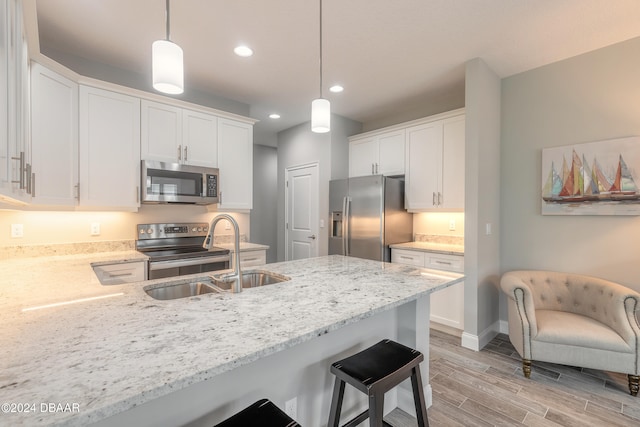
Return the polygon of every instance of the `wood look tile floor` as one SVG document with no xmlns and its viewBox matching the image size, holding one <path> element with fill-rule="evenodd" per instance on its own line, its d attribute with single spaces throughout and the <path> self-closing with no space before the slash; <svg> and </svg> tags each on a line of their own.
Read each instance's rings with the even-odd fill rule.
<svg viewBox="0 0 640 427">
<path fill-rule="evenodd" d="M 430 381 L 433 393 L 433 404 L 428 410 L 430 427 L 449 426 L 589 426 L 640 426 L 640 398 L 629 395 L 626 375 L 538 362 L 533 362 L 531 379 L 524 378 L 520 358 L 506 335 L 500 334 L 478 353 L 460 346 L 460 338 L 432 329 L 430 352 Z M 415 419 L 397 408 L 384 419 L 395 427 L 412 427 L 417 425 Z"/>
</svg>

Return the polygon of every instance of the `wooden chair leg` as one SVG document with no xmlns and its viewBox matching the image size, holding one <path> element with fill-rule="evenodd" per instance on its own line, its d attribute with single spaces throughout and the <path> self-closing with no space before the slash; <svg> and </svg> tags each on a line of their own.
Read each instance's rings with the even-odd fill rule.
<svg viewBox="0 0 640 427">
<path fill-rule="evenodd" d="M 631 395 L 633 396 L 637 396 L 639 391 L 640 383 L 640 376 L 636 375 L 633 375 L 629 374 L 628 376 L 629 390 Z"/>
<path fill-rule="evenodd" d="M 328 423 L 328 427 L 338 427 L 340 418 L 341 410 L 345 387 L 345 382 L 337 377 L 335 379 L 333 393 L 330 410 L 330 414 Z"/>
<path fill-rule="evenodd" d="M 418 424 L 418 427 L 429 427 L 428 415 L 427 413 L 422 384 L 420 370 L 418 365 L 412 370 L 411 380 L 414 400 L 414 404 L 416 411 L 416 416 Z"/>
<path fill-rule="evenodd" d="M 384 396 L 384 393 L 377 392 L 369 395 L 369 417 L 370 427 L 383 427 Z"/>
<path fill-rule="evenodd" d="M 531 367 L 532 361 L 528 359 L 523 359 L 523 369 L 524 375 L 526 378 L 530 378 L 531 372 Z"/>
</svg>

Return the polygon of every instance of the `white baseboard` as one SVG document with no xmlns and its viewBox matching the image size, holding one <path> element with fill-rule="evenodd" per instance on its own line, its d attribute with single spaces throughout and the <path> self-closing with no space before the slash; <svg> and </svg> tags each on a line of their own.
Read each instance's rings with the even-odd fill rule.
<svg viewBox="0 0 640 427">
<path fill-rule="evenodd" d="M 478 351 L 485 346 L 502 331 L 503 325 L 500 323 L 503 321 L 496 321 L 491 326 L 487 328 L 478 335 L 470 334 L 464 331 L 462 335 L 461 345 L 466 348 Z"/>
</svg>

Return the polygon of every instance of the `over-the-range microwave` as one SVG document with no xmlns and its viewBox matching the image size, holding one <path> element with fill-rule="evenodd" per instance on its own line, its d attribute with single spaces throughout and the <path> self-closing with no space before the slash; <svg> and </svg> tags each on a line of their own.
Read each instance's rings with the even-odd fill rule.
<svg viewBox="0 0 640 427">
<path fill-rule="evenodd" d="M 141 165 L 141 203 L 173 203 L 205 205 L 218 203 L 219 181 L 219 169 L 156 161 L 142 160 Z"/>
</svg>

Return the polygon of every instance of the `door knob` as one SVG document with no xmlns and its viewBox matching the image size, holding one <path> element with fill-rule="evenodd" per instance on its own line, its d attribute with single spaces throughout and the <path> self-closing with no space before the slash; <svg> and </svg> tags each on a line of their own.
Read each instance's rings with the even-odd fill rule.
<svg viewBox="0 0 640 427">
<path fill-rule="evenodd" d="M 316 236 L 314 235 L 309 236 L 307 237 L 313 240 L 317 239 L 316 238 Z"/>
</svg>

